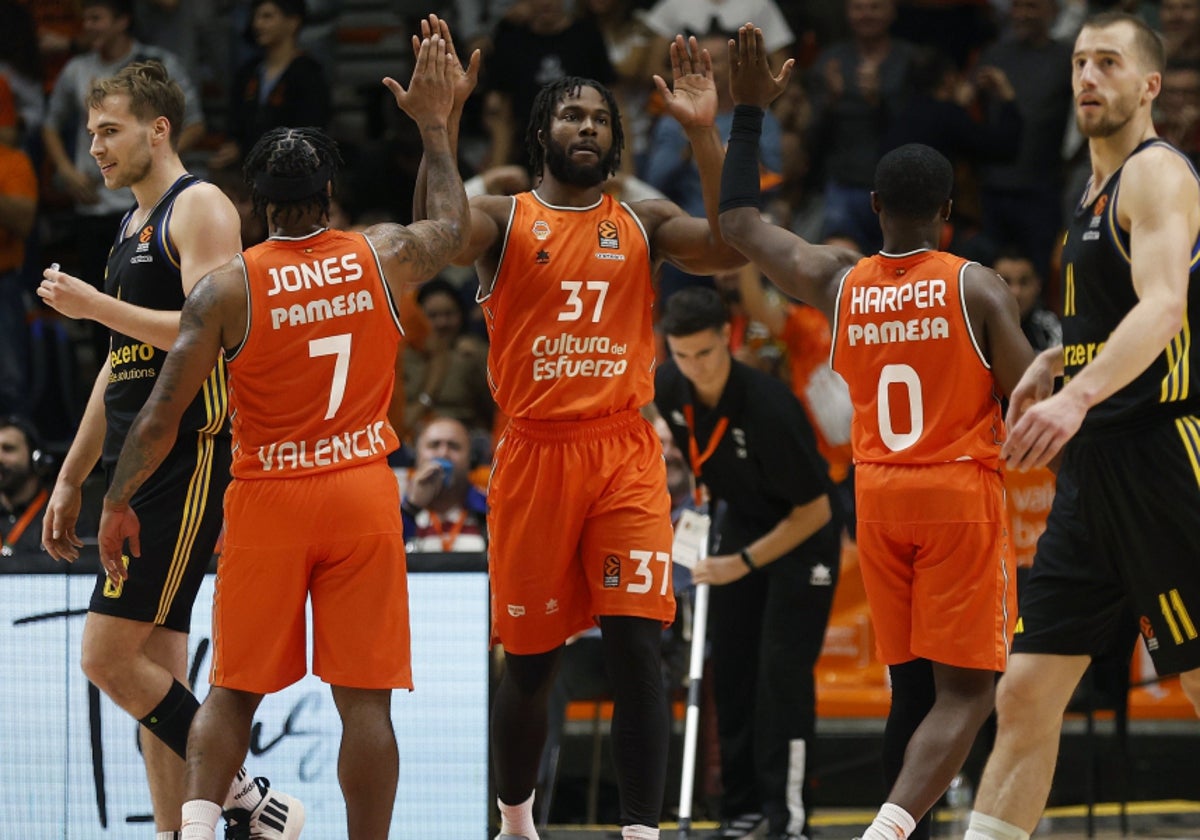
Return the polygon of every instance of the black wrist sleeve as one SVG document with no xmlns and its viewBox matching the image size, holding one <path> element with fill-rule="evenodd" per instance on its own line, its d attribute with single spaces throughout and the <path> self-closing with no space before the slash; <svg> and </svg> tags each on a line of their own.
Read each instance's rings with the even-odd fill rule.
<svg viewBox="0 0 1200 840">
<path fill-rule="evenodd" d="M 722 173 L 719 208 L 720 212 L 742 207 L 758 207 L 760 195 L 759 180 L 759 143 L 765 110 L 755 106 L 739 104 L 735 106 L 733 121 Z"/>
</svg>

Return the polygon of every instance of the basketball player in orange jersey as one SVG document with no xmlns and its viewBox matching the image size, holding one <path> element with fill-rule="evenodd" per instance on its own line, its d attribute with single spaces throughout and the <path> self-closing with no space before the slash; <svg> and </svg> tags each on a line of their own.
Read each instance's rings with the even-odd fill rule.
<svg viewBox="0 0 1200 840">
<path fill-rule="evenodd" d="M 338 764 L 351 840 L 387 837 L 397 785 L 398 753 L 390 718 L 391 688 L 411 688 L 406 580 L 398 488 L 385 457 L 399 445 L 387 418 L 400 325 L 395 304 L 405 285 L 433 277 L 466 242 L 466 199 L 452 151 L 446 122 L 454 96 L 445 43 L 437 36 L 421 42 L 410 88 L 385 78 L 398 103 L 417 123 L 426 151 L 429 220 L 406 227 L 384 223 L 357 234 L 326 229 L 331 185 L 339 162 L 335 144 L 317 129 L 275 129 L 258 142 L 244 163 L 258 212 L 265 208 L 271 237 L 201 279 L 183 309 L 180 332 L 151 394 L 125 441 L 104 506 L 100 530 L 101 560 L 111 580 L 123 580 L 122 546 L 138 556 L 140 526 L 128 500 L 172 445 L 180 415 L 222 352 L 228 362 L 233 441 L 232 481 L 225 497 L 226 534 L 215 596 L 212 686 L 190 730 L 182 836 L 191 840 L 213 840 L 221 799 L 248 746 L 252 717 L 263 695 L 293 683 L 306 673 L 305 603 L 312 597 L 314 672 L 330 684 L 344 726 Z M 263 622 L 263 592 L 271 592 L 269 621 Z"/>
<path fill-rule="evenodd" d="M 678 38 L 671 48 L 674 88 L 655 77 L 667 109 L 688 131 L 710 209 L 708 220 L 692 218 L 668 201 L 647 201 L 625 206 L 603 192 L 603 181 L 617 169 L 622 146 L 621 119 L 611 93 L 596 81 L 570 77 L 546 85 L 535 101 L 527 136 L 536 187 L 516 196 L 479 196 L 471 202 L 470 241 L 454 261 L 477 266 L 482 305 L 491 338 L 489 372 L 495 401 L 511 421 L 497 448 L 488 496 L 494 639 L 504 645 L 506 665 L 492 711 L 492 741 L 503 838 L 537 840 L 531 809 L 539 759 L 546 734 L 547 700 L 563 645 L 569 637 L 599 623 L 614 696 L 612 737 L 624 838 L 657 838 L 665 784 L 669 723 L 661 662 L 662 626 L 674 618 L 671 572 L 672 527 L 661 443 L 638 409 L 652 401 L 655 354 L 652 326 L 655 269 L 666 259 L 693 273 L 710 273 L 745 263 L 719 236 L 715 215 L 723 148 L 713 124 L 718 101 L 709 56 Z M 424 174 L 419 175 L 414 219 L 426 215 Z M 473 58 L 456 96 L 456 120 L 476 62 Z M 432 17 L 424 26 L 449 35 L 444 23 Z"/>
<path fill-rule="evenodd" d="M 944 157 L 929 147 L 909 144 L 885 155 L 878 164 L 872 201 L 883 231 L 884 250 L 866 259 L 841 248 L 814 245 L 763 220 L 758 212 L 757 139 L 764 108 L 785 88 L 792 62 L 773 77 L 759 30 L 748 23 L 730 43 L 732 88 L 736 109 L 722 181 L 720 219 L 723 234 L 784 291 L 823 310 L 833 326 L 832 366 L 848 383 L 854 410 L 851 444 L 856 465 L 859 555 L 881 657 L 890 669 L 894 694 L 885 741 L 885 764 L 892 790 L 862 840 L 908 838 L 963 764 L 978 729 L 993 707 L 995 674 L 1004 669 L 1015 612 L 1014 558 L 1008 539 L 1000 450 L 1005 436 L 999 396 L 1010 393 L 1035 355 L 1020 329 L 1017 307 L 1003 280 L 989 269 L 935 249 L 951 207 L 952 167 Z"/>
</svg>

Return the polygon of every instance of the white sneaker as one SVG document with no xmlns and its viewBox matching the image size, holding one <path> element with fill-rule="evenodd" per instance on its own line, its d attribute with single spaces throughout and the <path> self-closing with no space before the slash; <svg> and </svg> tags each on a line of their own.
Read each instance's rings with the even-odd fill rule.
<svg viewBox="0 0 1200 840">
<path fill-rule="evenodd" d="M 227 822 L 224 840 L 295 840 L 300 836 L 305 820 L 305 813 L 302 803 L 294 797 L 271 789 L 269 781 L 263 777 L 256 777 L 254 781 L 263 797 L 252 811 L 240 808 L 226 809 L 223 814 Z"/>
</svg>

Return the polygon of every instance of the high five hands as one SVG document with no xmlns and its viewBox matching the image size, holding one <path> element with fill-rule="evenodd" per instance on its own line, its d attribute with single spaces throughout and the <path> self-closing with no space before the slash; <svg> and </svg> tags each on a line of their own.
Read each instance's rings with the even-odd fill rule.
<svg viewBox="0 0 1200 840">
<path fill-rule="evenodd" d="M 737 40 L 729 40 L 730 88 L 734 104 L 742 104 L 765 108 L 783 92 L 790 78 L 794 65 L 794 58 L 785 61 L 778 75 L 773 75 L 770 68 L 762 30 L 749 23 L 739 27 Z"/>
<path fill-rule="evenodd" d="M 718 98 L 713 72 L 711 56 L 707 50 L 701 50 L 694 35 L 686 40 L 678 34 L 670 46 L 670 55 L 672 71 L 672 86 L 668 86 L 661 76 L 654 75 L 653 80 L 664 102 L 666 111 L 685 128 L 707 128 L 713 126 L 718 108 Z"/>
</svg>

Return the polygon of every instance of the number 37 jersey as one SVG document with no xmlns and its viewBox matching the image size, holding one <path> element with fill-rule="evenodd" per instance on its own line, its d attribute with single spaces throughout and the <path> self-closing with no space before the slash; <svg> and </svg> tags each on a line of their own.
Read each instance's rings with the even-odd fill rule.
<svg viewBox="0 0 1200 840">
<path fill-rule="evenodd" d="M 499 264 L 489 295 L 480 298 L 491 340 L 488 364 L 490 386 L 499 408 L 508 416 L 538 420 L 573 420 L 595 418 L 642 406 L 652 401 L 654 356 L 652 309 L 654 300 L 648 242 L 645 232 L 631 210 L 606 194 L 591 208 L 567 208 L 548 205 L 531 192 L 516 195 Z"/>
<path fill-rule="evenodd" d="M 297 239 L 274 238 L 243 252 L 247 282 L 249 324 L 244 342 L 228 354 L 233 452 L 232 474 L 236 479 L 285 478 L 329 472 L 382 459 L 399 444 L 386 415 L 394 384 L 393 368 L 401 331 L 395 307 L 372 246 L 362 234 L 328 230 Z"/>
<path fill-rule="evenodd" d="M 963 278 L 968 261 L 943 252 L 924 250 L 902 255 L 878 254 L 861 260 L 844 276 L 838 295 L 831 364 L 848 384 L 854 408 L 851 445 L 856 463 L 920 465 L 974 460 L 990 468 L 1000 468 L 999 449 L 1004 436 L 1001 406 L 989 364 L 969 324 L 963 298 Z"/>
</svg>

